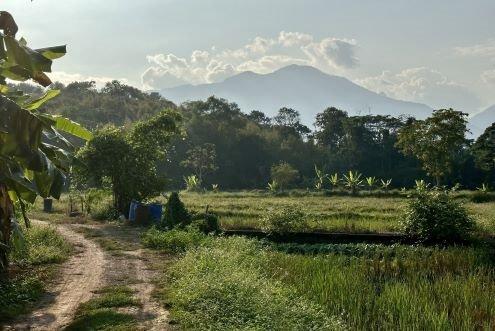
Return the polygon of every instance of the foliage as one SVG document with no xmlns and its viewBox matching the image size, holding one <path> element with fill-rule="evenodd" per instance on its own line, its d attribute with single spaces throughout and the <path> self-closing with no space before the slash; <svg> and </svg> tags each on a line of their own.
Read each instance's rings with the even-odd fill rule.
<svg viewBox="0 0 495 331">
<path fill-rule="evenodd" d="M 178 133 L 178 123 L 180 119 L 179 115 L 173 111 L 166 110 L 147 120 L 136 123 L 129 131 L 119 128 L 108 126 L 96 132 L 93 139 L 77 153 L 83 165 L 76 167 L 76 175 L 85 186 L 105 187 L 107 184 L 113 193 L 114 206 L 120 213 L 127 215 L 130 203 L 134 199 L 141 201 L 157 195 L 165 188 L 165 178 L 157 172 L 157 162 L 164 158 L 167 144 L 173 135 Z"/>
<path fill-rule="evenodd" d="M 409 202 L 402 223 L 403 231 L 407 234 L 415 236 L 422 242 L 437 243 L 444 244 L 458 242 L 469 238 L 475 227 L 475 223 L 473 219 L 462 204 L 454 199 L 449 192 L 437 190 L 418 190 Z"/>
<path fill-rule="evenodd" d="M 334 173 L 333 175 L 330 175 L 329 179 L 330 185 L 331 183 L 332 188 L 338 188 L 340 184 L 341 180 L 338 173 Z"/>
<path fill-rule="evenodd" d="M 203 182 L 203 176 L 207 174 L 211 173 L 217 170 L 218 168 L 216 165 L 216 153 L 215 144 L 206 143 L 200 146 L 196 146 L 191 149 L 187 151 L 187 158 L 183 161 L 181 163 L 184 167 L 192 169 L 194 173 L 198 178 L 199 182 Z"/>
<path fill-rule="evenodd" d="M 381 187 L 384 191 L 388 191 L 392 182 L 392 179 L 389 179 L 385 180 L 381 179 L 380 181 L 381 185 Z"/>
<path fill-rule="evenodd" d="M 0 281 L 0 302 L 2 303 L 0 306 L 0 322 L 13 318 L 24 312 L 28 306 L 40 298 L 44 291 L 44 285 L 38 275 L 30 274 L 32 275 L 22 275 L 6 281 Z"/>
<path fill-rule="evenodd" d="M 272 180 L 267 186 L 268 190 L 272 193 L 276 193 L 280 188 L 280 186 L 276 180 Z"/>
<path fill-rule="evenodd" d="M 363 182 L 361 178 L 362 174 L 357 172 L 349 171 L 347 175 L 343 175 L 344 179 L 344 184 L 351 192 L 351 194 L 356 194 L 361 186 Z"/>
<path fill-rule="evenodd" d="M 291 208 L 285 208 L 280 210 L 270 210 L 262 217 L 260 221 L 261 229 L 265 232 L 271 234 L 283 234 L 291 232 L 303 231 L 307 230 L 307 216 L 301 211 L 297 209 Z"/>
<path fill-rule="evenodd" d="M 292 287 L 285 286 L 280 282 L 265 275 L 263 271 L 266 267 L 266 253 L 256 242 L 240 238 L 220 238 L 198 249 L 188 251 L 172 268 L 166 281 L 169 285 L 166 298 L 171 306 L 171 315 L 184 329 L 201 330 L 205 329 L 222 330 L 337 330 L 343 328 L 338 318 L 326 316 L 319 306 L 294 293 Z"/>
<path fill-rule="evenodd" d="M 220 232 L 220 224 L 217 215 L 210 213 L 202 213 L 193 215 L 191 226 L 197 228 L 201 232 L 205 234 L 216 234 Z"/>
<path fill-rule="evenodd" d="M 467 114 L 451 109 L 441 109 L 433 112 L 433 115 L 425 120 L 412 120 L 400 130 L 396 145 L 404 154 L 413 156 L 420 160 L 425 171 L 436 180 L 437 187 L 440 184 L 441 180 L 451 173 L 456 162 L 463 150 L 467 146 L 467 141 L 465 137 L 467 118 Z"/>
<path fill-rule="evenodd" d="M 492 172 L 495 168 L 495 123 L 492 123 L 476 141 L 472 147 L 473 152 L 477 166 L 482 169 L 488 172 Z"/>
<path fill-rule="evenodd" d="M 328 177 L 328 174 L 326 174 L 320 169 L 315 165 L 315 172 L 316 176 L 315 183 L 314 185 L 316 190 L 320 190 L 323 189 L 325 182 L 325 181 Z"/>
<path fill-rule="evenodd" d="M 490 202 L 495 200 L 494 196 L 490 194 L 490 189 L 488 185 L 484 183 L 483 182 L 482 186 L 477 188 L 476 192 L 473 193 L 471 197 L 471 201 L 475 203 L 483 203 Z"/>
<path fill-rule="evenodd" d="M 165 206 L 164 216 L 162 221 L 163 225 L 162 227 L 168 228 L 170 229 L 176 227 L 184 227 L 188 225 L 191 221 L 191 215 L 187 210 L 184 204 L 180 199 L 178 192 L 172 192 L 169 197 Z"/>
<path fill-rule="evenodd" d="M 271 179 L 276 182 L 281 189 L 285 189 L 291 186 L 299 177 L 299 172 L 289 164 L 286 162 L 282 162 L 278 164 L 271 167 Z"/>
<path fill-rule="evenodd" d="M 365 180 L 368 187 L 369 191 L 372 191 L 375 186 L 377 182 L 377 181 L 376 177 L 366 177 Z"/>
<path fill-rule="evenodd" d="M 218 193 L 220 190 L 219 185 L 217 184 L 212 184 L 212 190 L 214 193 Z"/>
<path fill-rule="evenodd" d="M 166 231 L 160 230 L 154 227 L 152 227 L 143 234 L 141 238 L 141 242 L 145 247 L 171 253 L 179 253 L 198 246 L 207 240 L 207 237 L 195 227 L 189 227 L 186 229 L 174 229 Z"/>
<path fill-rule="evenodd" d="M 27 226 L 24 203 L 34 203 L 36 196 L 58 198 L 66 179 L 65 173 L 69 170 L 73 160 L 71 153 L 72 146 L 60 132 L 64 132 L 85 139 L 91 138 L 91 133 L 68 119 L 40 112 L 38 108 L 44 103 L 56 96 L 59 92 L 51 89 L 38 98 L 34 98 L 6 85 L 6 79 L 21 81 L 31 80 L 45 87 L 53 83 L 44 72 L 51 72 L 52 60 L 63 56 L 66 52 L 65 46 L 50 47 L 35 50 L 28 47 L 25 39 L 16 40 L 15 35 L 18 28 L 12 16 L 6 12 L 0 12 L 0 27 L 4 32 L 0 37 L 0 182 L 0 274 L 7 270 L 8 262 L 7 256 L 10 243 L 11 222 L 14 210 L 13 201 L 20 205 Z"/>
<path fill-rule="evenodd" d="M 186 190 L 192 192 L 197 192 L 201 191 L 201 188 L 202 182 L 198 176 L 194 175 L 190 175 L 186 177 L 185 176 L 184 181 L 186 185 Z"/>
</svg>

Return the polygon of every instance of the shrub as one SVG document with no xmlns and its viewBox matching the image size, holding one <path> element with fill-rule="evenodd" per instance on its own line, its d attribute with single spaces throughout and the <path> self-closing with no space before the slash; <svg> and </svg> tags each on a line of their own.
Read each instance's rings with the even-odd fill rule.
<svg viewBox="0 0 495 331">
<path fill-rule="evenodd" d="M 417 237 L 419 241 L 433 243 L 449 243 L 458 242 L 467 239 L 475 226 L 474 220 L 468 215 L 467 211 L 461 203 L 457 201 L 446 191 L 430 190 L 419 190 L 409 202 L 404 219 L 401 224 L 405 233 Z"/>
<path fill-rule="evenodd" d="M 298 170 L 294 168 L 289 164 L 285 162 L 283 162 L 277 165 L 273 165 L 271 168 L 271 176 L 272 182 L 276 182 L 281 189 L 285 189 L 292 185 L 299 178 L 299 174 Z"/>
<path fill-rule="evenodd" d="M 197 214 L 193 216 L 191 226 L 197 228 L 201 232 L 205 234 L 209 234 L 211 233 L 215 234 L 220 232 L 220 228 L 219 221 L 217 215 L 210 213 L 200 213 L 202 214 Z"/>
<path fill-rule="evenodd" d="M 117 209 L 115 209 L 115 208 L 111 202 L 107 201 L 107 202 L 94 205 L 91 210 L 90 215 L 92 219 L 99 221 L 107 221 L 114 220 L 118 219 L 119 215 L 119 213 Z"/>
<path fill-rule="evenodd" d="M 190 214 L 181 200 L 177 192 L 173 192 L 169 197 L 167 202 L 165 206 L 165 210 L 164 214 L 162 227 L 171 229 L 177 226 L 184 227 L 191 223 L 191 216 Z"/>
<path fill-rule="evenodd" d="M 152 227 L 142 235 L 141 240 L 145 247 L 172 253 L 179 253 L 200 245 L 208 238 L 197 229 L 190 227 L 186 230 L 182 229 L 174 229 L 167 231 L 158 230 L 156 227 Z"/>
<path fill-rule="evenodd" d="M 202 183 L 201 179 L 195 175 L 191 175 L 183 178 L 186 185 L 186 190 L 192 192 L 197 192 L 201 191 L 201 187 Z"/>
<path fill-rule="evenodd" d="M 306 216 L 302 211 L 291 208 L 285 208 L 281 210 L 270 210 L 261 220 L 261 229 L 265 232 L 271 234 L 284 234 L 290 232 L 299 231 L 304 230 L 307 226 Z"/>
<path fill-rule="evenodd" d="M 471 199 L 470 200 L 475 203 L 483 203 L 490 202 L 495 200 L 494 196 L 487 192 L 477 191 L 471 195 Z"/>
</svg>

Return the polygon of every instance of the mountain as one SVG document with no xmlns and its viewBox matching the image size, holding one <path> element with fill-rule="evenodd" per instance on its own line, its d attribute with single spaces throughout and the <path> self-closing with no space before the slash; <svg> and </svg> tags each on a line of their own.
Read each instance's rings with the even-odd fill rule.
<svg viewBox="0 0 495 331">
<path fill-rule="evenodd" d="M 477 137 L 483 133 L 486 128 L 495 122 L 495 105 L 494 105 L 472 116 L 469 120 L 469 125 L 468 127 L 472 133 L 473 137 Z"/>
<path fill-rule="evenodd" d="M 227 99 L 232 102 L 236 102 L 243 111 L 260 110 L 272 117 L 281 107 L 289 107 L 299 111 L 304 123 L 313 124 L 316 114 L 328 107 L 333 106 L 347 111 L 352 115 L 377 114 L 398 116 L 399 115 L 409 115 L 419 118 L 424 118 L 431 114 L 432 109 L 424 104 L 396 100 L 366 89 L 342 77 L 330 75 L 310 66 L 291 65 L 268 74 L 258 74 L 251 72 L 244 72 L 218 83 L 195 85 L 185 85 L 161 90 L 160 92 L 164 97 L 177 103 L 187 101 L 205 99 L 213 95 Z"/>
</svg>

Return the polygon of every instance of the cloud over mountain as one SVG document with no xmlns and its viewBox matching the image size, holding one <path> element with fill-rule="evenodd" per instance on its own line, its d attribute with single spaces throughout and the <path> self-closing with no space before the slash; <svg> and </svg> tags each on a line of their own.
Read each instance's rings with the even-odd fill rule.
<svg viewBox="0 0 495 331">
<path fill-rule="evenodd" d="M 232 50 L 228 49 L 220 51 L 213 47 L 211 50 L 194 50 L 189 57 L 180 57 L 172 53 L 150 55 L 146 57 L 150 66 L 141 76 L 143 88 L 152 89 L 159 89 L 177 86 L 185 83 L 196 84 L 212 83 L 221 81 L 243 71 L 252 71 L 258 73 L 268 73 L 291 64 L 310 65 L 323 70 L 331 70 L 335 72 L 341 72 L 357 66 L 359 61 L 356 55 L 357 44 L 355 40 L 330 37 L 317 40 L 311 35 L 299 32 L 289 32 L 281 31 L 277 38 L 266 38 L 259 36 L 240 48 Z"/>
</svg>

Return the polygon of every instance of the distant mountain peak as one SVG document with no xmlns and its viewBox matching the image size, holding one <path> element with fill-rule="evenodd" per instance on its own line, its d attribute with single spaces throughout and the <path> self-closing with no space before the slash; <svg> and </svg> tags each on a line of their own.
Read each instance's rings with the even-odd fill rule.
<svg viewBox="0 0 495 331">
<path fill-rule="evenodd" d="M 259 74 L 249 71 L 243 72 L 217 83 L 175 87 L 162 90 L 163 96 L 177 103 L 194 100 L 203 100 L 213 95 L 224 98 L 239 105 L 244 112 L 249 112 L 254 109 L 262 111 L 272 117 L 281 107 L 290 107 L 299 111 L 303 120 L 307 124 L 314 123 L 315 115 L 328 107 L 333 106 L 345 110 L 351 115 L 368 114 L 393 115 L 391 116 L 407 115 L 419 118 L 425 118 L 431 114 L 432 109 L 424 104 L 396 100 L 366 89 L 343 77 L 327 74 L 318 69 L 311 66 L 292 64 L 267 74 Z"/>
</svg>

